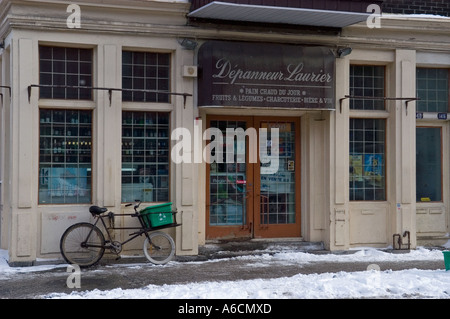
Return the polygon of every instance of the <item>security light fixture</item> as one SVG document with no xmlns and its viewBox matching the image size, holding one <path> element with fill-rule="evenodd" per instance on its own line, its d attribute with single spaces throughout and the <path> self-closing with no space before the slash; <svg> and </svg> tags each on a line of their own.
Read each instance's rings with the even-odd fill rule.
<svg viewBox="0 0 450 319">
<path fill-rule="evenodd" d="M 341 47 L 337 49 L 337 56 L 340 58 L 342 58 L 350 54 L 351 54 L 352 50 L 352 48 L 348 47 Z"/>
<path fill-rule="evenodd" d="M 194 40 L 185 38 L 183 39 L 179 39 L 178 42 L 184 49 L 189 50 L 193 50 L 197 47 L 198 43 Z"/>
</svg>

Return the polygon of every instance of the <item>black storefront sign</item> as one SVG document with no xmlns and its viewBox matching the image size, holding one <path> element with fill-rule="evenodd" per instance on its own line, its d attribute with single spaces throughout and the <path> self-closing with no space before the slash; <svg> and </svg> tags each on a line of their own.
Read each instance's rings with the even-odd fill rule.
<svg viewBox="0 0 450 319">
<path fill-rule="evenodd" d="M 205 106 L 264 107 L 311 109 L 335 109 L 335 56 L 329 47 L 307 46 L 216 41 L 208 41 L 199 48 L 199 80 L 198 91 L 199 97 L 198 106 Z"/>
</svg>

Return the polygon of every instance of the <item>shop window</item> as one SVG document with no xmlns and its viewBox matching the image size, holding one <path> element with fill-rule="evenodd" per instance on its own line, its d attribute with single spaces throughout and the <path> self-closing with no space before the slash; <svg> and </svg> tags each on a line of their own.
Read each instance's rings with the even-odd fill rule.
<svg viewBox="0 0 450 319">
<path fill-rule="evenodd" d="M 137 199 L 146 202 L 165 202 L 169 201 L 169 148 L 170 144 L 169 123 L 169 113 L 153 112 L 124 111 L 122 115 L 122 202 L 131 202 Z"/>
<path fill-rule="evenodd" d="M 440 127 L 416 127 L 416 194 L 417 202 L 442 202 L 442 136 Z"/>
<path fill-rule="evenodd" d="M 372 66 L 350 65 L 350 95 L 356 97 L 354 98 L 350 99 L 350 109 L 361 110 L 385 110 L 385 102 L 381 99 L 369 99 L 372 98 L 381 98 L 385 96 L 385 66 Z M 365 97 L 359 99 L 357 97 Z"/>
<path fill-rule="evenodd" d="M 93 49 L 66 48 L 62 47 L 40 46 L 39 49 L 40 73 L 40 85 L 44 85 L 40 89 L 40 98 L 45 99 L 63 99 L 86 100 L 92 100 L 92 71 Z M 77 87 L 90 87 L 86 89 Z"/>
<path fill-rule="evenodd" d="M 91 203 L 92 159 L 92 111 L 78 110 L 60 110 L 40 109 L 40 136 L 39 179 L 39 204 L 64 204 L 87 203 Z"/>
<path fill-rule="evenodd" d="M 385 164 L 386 160 L 385 151 L 385 128 L 386 124 L 384 119 L 350 119 L 350 200 L 359 201 L 369 201 L 386 200 Z"/>
<path fill-rule="evenodd" d="M 417 112 L 440 112 L 447 113 L 449 108 L 449 69 L 425 68 L 417 68 L 416 73 L 416 83 L 417 97 L 421 99 L 417 103 Z"/>
<path fill-rule="evenodd" d="M 140 102 L 151 102 L 170 103 L 169 94 L 161 92 L 170 92 L 170 53 L 156 53 L 142 52 L 122 51 L 122 86 L 124 90 L 122 96 L 123 101 Z"/>
</svg>

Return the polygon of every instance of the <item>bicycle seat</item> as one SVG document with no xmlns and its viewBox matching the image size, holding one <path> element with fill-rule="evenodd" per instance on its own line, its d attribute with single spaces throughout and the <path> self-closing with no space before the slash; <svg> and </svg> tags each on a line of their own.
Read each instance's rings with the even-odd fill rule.
<svg viewBox="0 0 450 319">
<path fill-rule="evenodd" d="M 107 211 L 107 208 L 105 207 L 92 206 L 89 208 L 89 212 L 93 214 L 99 215 Z"/>
</svg>

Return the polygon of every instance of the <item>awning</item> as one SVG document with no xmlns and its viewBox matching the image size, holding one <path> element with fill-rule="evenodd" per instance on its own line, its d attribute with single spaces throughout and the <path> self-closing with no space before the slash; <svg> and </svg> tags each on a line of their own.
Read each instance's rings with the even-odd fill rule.
<svg viewBox="0 0 450 319">
<path fill-rule="evenodd" d="M 285 24 L 324 27 L 342 28 L 354 24 L 366 21 L 371 13 L 324 10 L 301 8 L 244 4 L 229 3 L 214 1 L 194 10 L 188 14 L 188 18 L 205 19 L 259 23 Z"/>
</svg>

